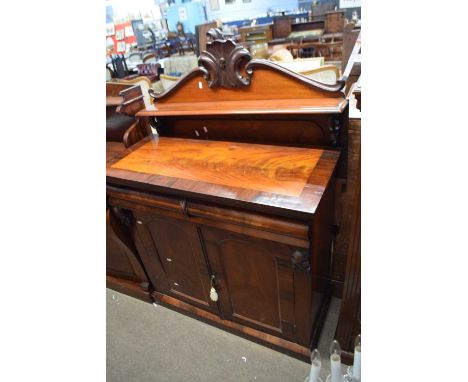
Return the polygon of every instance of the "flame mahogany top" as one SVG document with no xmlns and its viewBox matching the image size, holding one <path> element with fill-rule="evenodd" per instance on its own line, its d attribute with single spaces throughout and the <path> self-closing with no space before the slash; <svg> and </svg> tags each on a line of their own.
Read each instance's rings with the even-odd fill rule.
<svg viewBox="0 0 468 382">
<path fill-rule="evenodd" d="M 307 218 L 313 215 L 334 171 L 340 152 L 329 150 L 202 140 L 161 137 L 152 136 L 146 138 L 131 148 L 120 153 L 114 153 L 107 163 L 107 172 L 108 182 L 151 191 L 159 191 L 180 196 L 191 196 L 211 201 L 222 199 L 225 204 L 242 205 L 247 208 L 259 210 L 278 209 L 291 216 Z"/>
</svg>

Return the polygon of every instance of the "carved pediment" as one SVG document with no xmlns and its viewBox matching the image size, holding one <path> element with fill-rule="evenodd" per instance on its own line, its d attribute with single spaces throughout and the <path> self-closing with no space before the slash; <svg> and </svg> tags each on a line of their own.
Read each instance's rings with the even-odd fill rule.
<svg viewBox="0 0 468 382">
<path fill-rule="evenodd" d="M 331 97 L 342 97 L 341 90 L 345 87 L 345 82 L 340 80 L 336 84 L 330 85 L 319 82 L 294 72 L 276 63 L 267 60 L 253 59 L 249 51 L 240 44 L 236 44 L 233 40 L 225 38 L 220 30 L 212 28 L 207 33 L 207 45 L 206 50 L 201 53 L 198 59 L 199 66 L 183 76 L 170 88 L 159 94 L 156 93 L 150 89 L 149 92 L 153 98 L 160 100 L 173 93 L 194 77 L 202 75 L 208 83 L 208 87 L 212 89 L 219 88 L 229 89 L 234 88 L 248 88 L 255 76 L 254 71 L 258 69 L 274 72 L 283 77 L 289 78 L 298 84 L 298 87 L 304 86 L 321 93 L 327 94 Z"/>
</svg>

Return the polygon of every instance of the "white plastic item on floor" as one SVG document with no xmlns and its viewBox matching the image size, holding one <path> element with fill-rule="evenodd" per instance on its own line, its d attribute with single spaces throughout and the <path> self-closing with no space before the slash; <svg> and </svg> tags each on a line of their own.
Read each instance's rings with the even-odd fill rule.
<svg viewBox="0 0 468 382">
<path fill-rule="evenodd" d="M 331 382 L 343 382 L 343 375 L 341 371 L 341 348 L 338 342 L 339 341 L 334 340 L 332 343 L 330 350 L 330 361 L 331 375 L 331 379 L 330 377 Z"/>
<path fill-rule="evenodd" d="M 308 382 L 318 382 L 319 380 L 319 376 L 321 368 L 321 359 L 319 351 L 316 349 L 314 349 L 310 356 L 311 360 L 311 367 Z"/>
<path fill-rule="evenodd" d="M 355 342 L 354 355 L 354 360 L 353 364 L 352 373 L 353 377 L 358 381 L 360 381 L 361 377 L 361 337 L 359 334 L 356 338 Z"/>
</svg>

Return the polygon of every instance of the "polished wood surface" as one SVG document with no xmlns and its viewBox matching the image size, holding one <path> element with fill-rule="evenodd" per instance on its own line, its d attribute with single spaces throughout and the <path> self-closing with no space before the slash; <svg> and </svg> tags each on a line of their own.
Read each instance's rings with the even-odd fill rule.
<svg viewBox="0 0 468 382">
<path fill-rule="evenodd" d="M 108 167 L 107 172 L 108 179 L 111 183 L 113 178 L 134 185 L 143 182 L 147 185 L 197 193 L 201 195 L 248 202 L 252 205 L 286 209 L 293 214 L 313 214 L 333 173 L 339 157 L 339 151 L 323 150 L 207 141 L 159 137 L 153 137 L 143 141 L 139 147 Z"/>
<path fill-rule="evenodd" d="M 150 301 L 149 297 L 151 289 L 150 285 L 134 243 L 123 221 L 116 214 L 120 212 L 118 208 L 108 208 L 106 215 L 106 262 L 107 286 L 124 292 L 145 301 Z"/>
<path fill-rule="evenodd" d="M 282 217 L 268 215 L 263 213 L 251 212 L 223 206 L 210 204 L 163 195 L 158 195 L 126 190 L 108 186 L 107 193 L 111 204 L 120 208 L 128 209 L 161 215 L 181 220 L 189 221 L 195 224 L 218 228 L 231 232 L 245 234 L 262 239 L 266 239 L 302 248 L 308 248 L 309 242 L 309 223 Z"/>
<path fill-rule="evenodd" d="M 347 258 L 346 275 L 341 309 L 335 337 L 342 346 L 344 363 L 352 364 L 354 348 L 354 340 L 357 335 L 361 333 L 361 211 L 361 204 L 360 175 L 359 177 L 353 206 L 354 207 L 353 214 L 352 228 L 349 237 L 349 242 Z"/>
<path fill-rule="evenodd" d="M 254 72 L 249 86 L 240 88 L 230 89 L 219 88 L 211 89 L 203 77 L 201 72 L 197 75 L 186 80 L 182 91 L 176 89 L 165 98 L 158 99 L 158 105 L 165 103 L 171 103 L 174 108 L 176 103 L 240 101 L 247 103 L 246 101 L 262 100 L 264 101 L 281 100 L 281 102 L 288 100 L 289 106 L 296 104 L 297 108 L 308 106 L 313 106 L 318 102 L 318 106 L 324 102 L 326 106 L 337 105 L 346 98 L 340 91 L 330 92 L 325 92 L 311 87 L 307 87 L 302 84 L 294 77 L 286 76 L 280 72 L 273 71 L 266 68 L 258 68 Z M 308 80 L 306 77 L 290 71 L 286 68 L 280 67 L 286 73 L 290 73 L 304 81 Z"/>
<path fill-rule="evenodd" d="M 291 196 L 299 196 L 322 154 L 324 150 L 305 149 L 301 148 L 245 144 L 228 142 L 204 141 L 161 137 L 148 142 L 110 167 L 114 168 L 149 174 L 153 174 L 176 178 L 205 182 L 232 187 L 239 187 L 264 192 L 269 192 Z"/>
<path fill-rule="evenodd" d="M 295 287 L 294 280 L 294 271 L 291 267 L 290 260 L 291 255 L 296 249 L 288 245 L 262 240 L 257 240 L 247 236 L 230 233 L 225 231 L 211 228 L 202 228 L 201 232 L 211 267 L 216 277 L 216 285 L 220 292 L 220 306 L 224 314 L 224 318 L 306 345 L 310 336 L 310 327 L 297 328 L 297 325 L 306 324 L 311 321 L 310 317 L 297 317 L 294 308 L 294 302 L 299 303 L 302 291 Z M 262 277 L 257 276 L 262 273 Z"/>
<path fill-rule="evenodd" d="M 124 150 L 115 146 L 107 158 L 107 196 L 109 206 L 124 213 L 125 221 L 150 281 L 151 295 L 155 300 L 234 332 L 300 357 L 308 356 L 317 344 L 330 298 L 334 232 L 334 207 L 337 184 L 346 183 L 348 104 L 342 92 L 343 82 L 327 86 L 264 61 L 252 60 L 248 51 L 223 38 L 220 31 L 210 30 L 207 51 L 199 57 L 201 66 L 190 72 L 168 91 L 153 95 L 155 108 L 138 112 L 138 117 L 152 121 L 159 135 L 147 137 Z M 216 288 L 218 300 L 214 301 L 210 288 Z"/>
<path fill-rule="evenodd" d="M 133 216 L 137 219 L 136 230 L 142 245 L 140 253 L 148 268 L 152 283 L 160 291 L 207 310 L 214 312 L 218 312 L 217 304 L 210 300 L 209 296 L 210 286 L 210 275 L 206 265 L 201 244 L 199 240 L 196 226 L 189 222 L 171 218 L 148 212 L 135 211 Z"/>
<path fill-rule="evenodd" d="M 176 114 L 181 115 L 225 115 L 248 114 L 315 114 L 338 113 L 342 112 L 345 108 L 347 104 L 347 100 L 336 98 L 331 98 L 315 100 L 307 99 L 283 99 L 260 100 L 255 100 L 248 103 L 244 101 L 214 101 L 200 102 L 198 108 L 194 108 L 192 102 L 182 102 L 175 104 L 170 104 L 156 103 L 145 109 L 138 112 L 136 116 L 170 116 Z"/>
<path fill-rule="evenodd" d="M 118 106 L 123 102 L 123 98 L 119 96 L 107 96 L 106 99 L 106 106 Z"/>
</svg>

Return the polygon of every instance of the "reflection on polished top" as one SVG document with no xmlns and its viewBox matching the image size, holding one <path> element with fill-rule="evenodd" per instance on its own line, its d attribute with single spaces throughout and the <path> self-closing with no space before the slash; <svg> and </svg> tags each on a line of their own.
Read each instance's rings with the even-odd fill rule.
<svg viewBox="0 0 468 382">
<path fill-rule="evenodd" d="M 245 202 L 310 214 L 314 212 L 331 177 L 339 157 L 339 152 L 328 150 L 255 144 L 151 136 L 147 138 L 123 153 L 110 159 L 107 171 L 108 179 L 117 179 L 119 183 L 131 185 L 144 184 L 148 187 L 162 188 L 194 193 L 198 195 L 230 199 L 236 202 Z"/>
<path fill-rule="evenodd" d="M 233 187 L 239 187 L 259 191 L 291 196 L 299 196 L 310 174 L 313 170 L 324 150 L 226 142 L 168 138 L 161 138 L 148 142 L 112 166 L 114 168 L 150 174 L 154 174 L 197 181 L 201 181 Z"/>
</svg>

